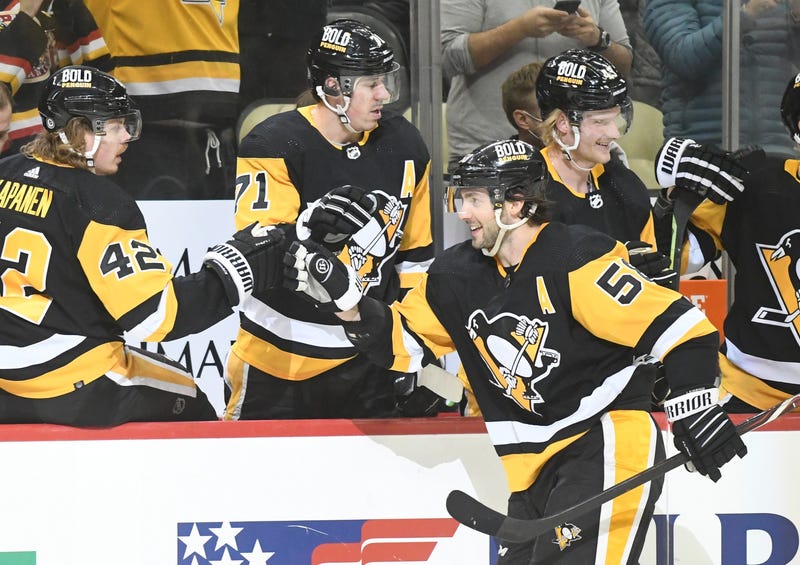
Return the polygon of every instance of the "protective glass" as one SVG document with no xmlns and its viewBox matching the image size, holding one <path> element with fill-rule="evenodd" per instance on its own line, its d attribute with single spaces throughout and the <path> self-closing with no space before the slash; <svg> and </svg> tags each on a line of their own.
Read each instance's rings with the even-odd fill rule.
<svg viewBox="0 0 800 565">
<path fill-rule="evenodd" d="M 445 188 L 444 199 L 444 206 L 447 212 L 456 213 L 463 211 L 464 207 L 464 195 L 462 195 L 462 191 L 466 192 L 468 200 L 475 206 L 485 202 L 486 198 L 476 191 L 484 191 L 488 197 L 491 188 L 483 186 L 454 186 L 450 185 Z"/>
<path fill-rule="evenodd" d="M 357 87 L 364 86 L 374 90 L 384 86 L 388 94 L 388 98 L 383 100 L 384 104 L 388 104 L 395 101 L 399 98 L 401 87 L 400 70 L 399 65 L 395 64 L 395 66 L 390 72 L 372 75 L 348 76 L 344 75 L 340 77 L 340 81 L 342 88 L 343 94 L 350 96 Z"/>
<path fill-rule="evenodd" d="M 620 136 L 625 135 L 628 131 L 632 122 L 633 116 L 633 107 L 629 104 L 619 106 L 620 112 L 614 116 L 607 116 L 607 111 L 597 111 L 585 112 L 578 114 L 577 120 L 581 127 L 598 128 L 604 128 L 612 121 L 616 127 Z"/>
</svg>

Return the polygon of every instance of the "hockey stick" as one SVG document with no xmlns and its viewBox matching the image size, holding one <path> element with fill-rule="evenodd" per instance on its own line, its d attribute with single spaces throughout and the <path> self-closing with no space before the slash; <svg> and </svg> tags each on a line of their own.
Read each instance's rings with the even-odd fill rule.
<svg viewBox="0 0 800 565">
<path fill-rule="evenodd" d="M 687 454 L 680 452 L 578 504 L 552 515 L 534 519 L 520 519 L 507 516 L 488 507 L 464 492 L 455 489 L 448 496 L 446 506 L 450 515 L 462 524 L 483 533 L 511 543 L 522 543 L 531 541 L 549 530 L 586 513 L 619 496 L 688 462 Z M 772 407 L 749 418 L 735 427 L 740 436 L 761 427 L 800 406 L 800 393 Z"/>
<path fill-rule="evenodd" d="M 800 307 L 789 314 L 782 312 L 761 307 L 754 317 L 752 321 L 758 321 L 762 323 L 784 327 L 792 323 L 795 318 L 800 314 Z"/>
</svg>

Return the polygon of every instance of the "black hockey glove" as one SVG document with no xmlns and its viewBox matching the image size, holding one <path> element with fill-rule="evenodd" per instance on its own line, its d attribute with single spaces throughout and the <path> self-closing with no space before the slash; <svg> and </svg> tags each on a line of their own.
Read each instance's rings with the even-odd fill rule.
<svg viewBox="0 0 800 565">
<path fill-rule="evenodd" d="M 651 245 L 642 241 L 631 241 L 624 243 L 629 252 L 629 263 L 644 275 L 661 286 L 669 288 L 677 288 L 679 276 L 677 272 L 670 268 L 670 259 L 662 253 L 653 249 Z"/>
<path fill-rule="evenodd" d="M 339 251 L 350 236 L 361 229 L 369 222 L 377 208 L 377 201 L 375 197 L 363 188 L 351 185 L 344 185 L 333 189 L 324 196 L 311 204 L 299 217 L 297 223 L 298 238 L 302 240 L 309 238 L 316 242 L 321 243 L 333 251 Z"/>
<path fill-rule="evenodd" d="M 729 417 L 717 402 L 717 389 L 708 388 L 691 391 L 668 400 L 664 404 L 665 413 L 672 426 L 675 446 L 691 458 L 686 469 L 696 470 L 716 482 L 721 477 L 720 468 L 735 456 L 744 457 L 747 452 L 747 448 L 738 434 Z"/>
<path fill-rule="evenodd" d="M 329 312 L 337 312 L 349 310 L 358 304 L 362 296 L 362 286 L 359 276 L 351 266 L 343 263 L 327 248 L 310 240 L 300 242 L 293 242 L 284 257 L 284 286 L 291 290 L 297 291 L 312 302 L 321 310 Z"/>
<path fill-rule="evenodd" d="M 741 180 L 747 173 L 747 169 L 741 165 L 732 153 L 716 149 L 710 146 L 699 144 L 690 139 L 668 138 L 658 152 L 655 161 L 655 172 L 657 180 L 664 189 L 673 186 L 694 192 L 718 204 L 724 204 L 732 201 L 745 190 Z"/>
<path fill-rule="evenodd" d="M 284 253 L 284 236 L 282 230 L 274 226 L 262 226 L 257 223 L 253 223 L 234 234 L 232 240 L 211 247 L 204 257 L 203 264 L 213 269 L 221 279 L 231 306 L 237 306 L 248 296 L 254 292 L 261 292 L 273 288 L 279 284 L 282 272 L 282 260 Z"/>
</svg>

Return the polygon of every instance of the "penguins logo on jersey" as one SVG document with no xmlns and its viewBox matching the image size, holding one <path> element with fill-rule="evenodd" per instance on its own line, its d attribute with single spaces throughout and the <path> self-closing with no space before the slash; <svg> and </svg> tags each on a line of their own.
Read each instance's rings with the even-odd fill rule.
<svg viewBox="0 0 800 565">
<path fill-rule="evenodd" d="M 580 533 L 582 529 L 570 523 L 565 523 L 555 528 L 556 539 L 552 540 L 553 543 L 558 545 L 561 551 L 568 547 L 573 543 L 581 539 Z"/>
<path fill-rule="evenodd" d="M 364 285 L 364 292 L 374 286 L 380 286 L 383 276 L 384 264 L 388 262 L 398 250 L 403 233 L 403 228 L 407 219 L 408 203 L 394 196 L 389 195 L 379 190 L 372 191 L 378 202 L 377 211 L 366 225 L 352 236 L 339 258 L 347 262 L 356 270 Z"/>
<path fill-rule="evenodd" d="M 538 415 L 535 406 L 546 401 L 534 386 L 549 375 L 552 369 L 560 365 L 560 352 L 544 347 L 549 329 L 548 323 L 508 313 L 501 314 L 489 320 L 483 310 L 477 310 L 469 318 L 467 328 L 472 339 L 493 376 L 495 385 L 504 390 L 504 395 L 513 400 L 521 407 Z"/>
<path fill-rule="evenodd" d="M 778 301 L 778 309 L 762 306 L 753 317 L 753 322 L 784 327 L 791 330 L 796 341 L 800 345 L 800 264 L 800 230 L 792 230 L 782 236 L 780 240 L 776 245 L 756 244 L 758 254 Z"/>
<path fill-rule="evenodd" d="M 228 0 L 182 0 L 183 3 L 188 4 L 205 4 L 210 6 L 214 12 L 217 18 L 220 25 L 224 24 L 224 10 Z"/>
</svg>

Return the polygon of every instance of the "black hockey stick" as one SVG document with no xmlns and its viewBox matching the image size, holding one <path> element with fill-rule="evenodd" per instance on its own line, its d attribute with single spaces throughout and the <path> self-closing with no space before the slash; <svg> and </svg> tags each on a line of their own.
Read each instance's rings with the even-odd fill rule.
<svg viewBox="0 0 800 565">
<path fill-rule="evenodd" d="M 511 543 L 522 543 L 531 541 L 549 530 L 586 513 L 619 496 L 688 462 L 687 454 L 680 452 L 582 502 L 553 515 L 534 519 L 520 519 L 507 516 L 492 509 L 460 490 L 454 490 L 448 496 L 446 506 L 450 515 L 462 524 L 483 533 Z M 749 418 L 736 426 L 737 432 L 741 435 L 761 427 L 800 406 L 800 393 L 768 409 Z"/>
</svg>

